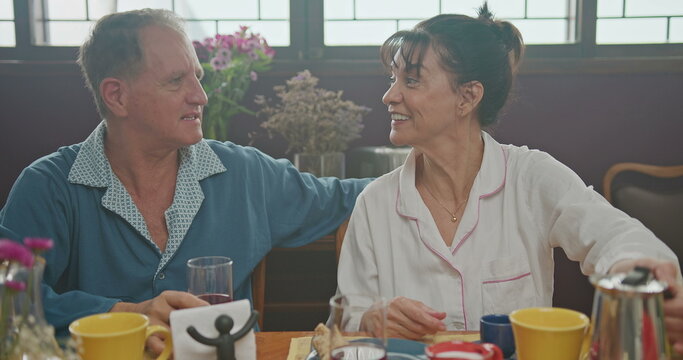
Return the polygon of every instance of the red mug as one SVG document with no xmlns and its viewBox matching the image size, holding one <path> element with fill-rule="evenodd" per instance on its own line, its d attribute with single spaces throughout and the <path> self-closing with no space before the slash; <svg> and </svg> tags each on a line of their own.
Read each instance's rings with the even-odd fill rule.
<svg viewBox="0 0 683 360">
<path fill-rule="evenodd" d="M 425 353 L 430 360 L 504 360 L 501 349 L 494 344 L 488 343 L 475 343 L 460 341 L 449 341 L 436 344 L 430 346 L 425 349 Z"/>
</svg>

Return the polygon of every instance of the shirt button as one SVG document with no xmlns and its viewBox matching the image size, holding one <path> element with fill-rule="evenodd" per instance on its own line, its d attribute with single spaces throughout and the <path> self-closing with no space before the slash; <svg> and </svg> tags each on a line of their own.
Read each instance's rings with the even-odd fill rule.
<svg viewBox="0 0 683 360">
<path fill-rule="evenodd" d="M 159 280 L 163 280 L 165 279 L 165 275 L 162 271 L 162 273 L 159 273 L 158 278 Z"/>
</svg>

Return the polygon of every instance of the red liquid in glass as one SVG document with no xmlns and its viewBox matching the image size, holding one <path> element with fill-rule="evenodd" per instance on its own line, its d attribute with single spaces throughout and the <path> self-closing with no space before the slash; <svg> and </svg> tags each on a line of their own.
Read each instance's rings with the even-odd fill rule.
<svg viewBox="0 0 683 360">
<path fill-rule="evenodd" d="M 230 295 L 224 294 L 203 294 L 201 295 L 197 295 L 197 297 L 207 302 L 212 305 L 225 303 L 233 301 Z"/>
<path fill-rule="evenodd" d="M 331 357 L 335 360 L 387 360 L 386 350 L 380 345 L 368 343 L 353 343 L 353 342 L 348 345 L 336 348 L 331 351 Z"/>
</svg>

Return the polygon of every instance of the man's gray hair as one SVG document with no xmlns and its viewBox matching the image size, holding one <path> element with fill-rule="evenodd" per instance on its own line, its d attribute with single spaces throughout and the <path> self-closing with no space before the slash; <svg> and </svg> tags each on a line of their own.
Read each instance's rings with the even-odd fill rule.
<svg viewBox="0 0 683 360">
<path fill-rule="evenodd" d="M 126 78 L 130 79 L 138 75 L 144 64 L 143 53 L 139 43 L 139 33 L 142 28 L 153 25 L 164 26 L 185 35 L 184 26 L 184 20 L 169 10 L 159 9 L 143 9 L 125 12 L 115 13 L 102 17 L 95 25 L 89 38 L 80 48 L 78 62 L 88 87 L 92 93 L 99 113 L 103 117 L 107 117 L 109 111 L 99 91 L 99 87 L 102 80 L 108 77 Z"/>
</svg>

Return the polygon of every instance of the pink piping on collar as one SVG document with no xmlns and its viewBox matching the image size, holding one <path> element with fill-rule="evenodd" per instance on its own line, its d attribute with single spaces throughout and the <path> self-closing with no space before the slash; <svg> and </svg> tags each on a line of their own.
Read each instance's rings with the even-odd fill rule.
<svg viewBox="0 0 683 360">
<path fill-rule="evenodd" d="M 454 266 L 451 262 L 440 253 L 430 246 L 422 237 L 418 219 L 401 213 L 398 206 L 400 197 L 400 186 L 397 190 L 396 211 L 399 216 L 404 217 L 415 222 L 418 232 L 420 239 L 427 248 L 436 255 L 443 260 L 460 276 L 461 280 L 460 284 L 461 290 L 461 304 L 464 323 L 465 331 L 468 331 L 467 318 L 465 307 L 464 284 L 464 279 L 459 269 Z"/>
<path fill-rule="evenodd" d="M 461 288 L 461 302 L 463 317 L 464 319 L 465 331 L 468 331 L 467 318 L 465 307 L 464 284 L 464 278 L 459 269 L 440 253 L 433 248 L 422 238 L 419 224 L 417 218 L 403 214 L 399 211 L 400 185 L 397 189 L 397 193 L 395 207 L 397 214 L 402 217 L 415 221 L 420 238 L 424 245 L 432 252 L 447 263 L 461 278 L 460 286 Z M 499 192 L 504 186 L 506 182 L 507 172 L 507 161 L 508 155 L 504 148 L 501 145 L 501 151 L 504 157 L 504 176 L 502 182 L 496 189 L 489 193 L 480 195 L 478 199 L 477 210 L 477 220 L 474 226 L 463 238 L 454 249 L 452 253 L 453 255 L 458 250 L 465 240 L 469 238 L 478 225 L 479 217 L 480 201 Z M 530 274 L 525 274 L 520 277 L 526 276 Z"/>
<path fill-rule="evenodd" d="M 508 155 L 504 148 L 501 145 L 501 151 L 504 157 L 504 175 L 501 183 L 496 189 L 489 193 L 480 195 L 477 202 L 477 219 L 473 227 L 470 231 L 466 233 L 460 241 L 452 251 L 453 256 L 463 244 L 471 235 L 477 227 L 479 221 L 481 200 L 485 198 L 489 197 L 501 191 L 504 186 L 505 186 L 507 174 L 507 161 Z"/>
</svg>

